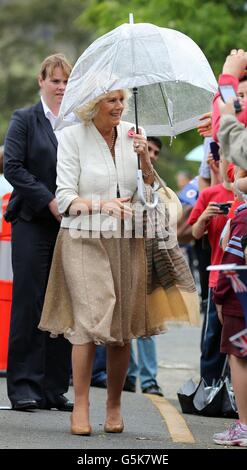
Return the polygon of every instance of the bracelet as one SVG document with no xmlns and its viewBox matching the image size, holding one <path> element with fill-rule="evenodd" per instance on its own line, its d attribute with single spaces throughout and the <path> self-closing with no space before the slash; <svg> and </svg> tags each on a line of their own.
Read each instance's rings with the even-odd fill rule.
<svg viewBox="0 0 247 470">
<path fill-rule="evenodd" d="M 146 178 L 152 175 L 153 175 L 153 165 L 151 165 L 151 169 L 147 171 L 143 171 L 142 169 L 142 174 L 144 178 Z"/>
</svg>

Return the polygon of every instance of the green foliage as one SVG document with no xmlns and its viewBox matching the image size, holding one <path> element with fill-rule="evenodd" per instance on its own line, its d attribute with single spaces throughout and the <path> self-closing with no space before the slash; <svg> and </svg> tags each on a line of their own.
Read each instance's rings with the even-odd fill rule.
<svg viewBox="0 0 247 470">
<path fill-rule="evenodd" d="M 190 0 L 172 0 L 174 1 L 154 0 L 88 0 L 87 7 L 78 18 L 76 24 L 95 32 L 93 36 L 97 37 L 109 31 L 124 22 L 128 22 L 128 16 L 129 12 L 134 12 L 135 22 L 146 22 L 153 23 L 160 26 L 178 30 L 189 36 L 201 47 L 209 61 L 216 75 L 220 72 L 225 57 L 231 48 L 240 47 L 247 49 L 246 20 L 246 1 L 228 1 L 224 0 L 212 1 Z"/>
<path fill-rule="evenodd" d="M 45 57 L 56 52 L 63 52 L 72 63 L 80 55 L 90 39 L 81 26 L 76 26 L 75 21 L 85 6 L 85 0 L 9 0 L 0 3 L 0 29 L 1 33 L 0 40 L 0 107 L 1 111 L 0 130 L 0 142 L 2 142 L 7 128 L 10 117 L 14 109 L 32 104 L 38 97 L 38 87 L 36 79 L 39 71 L 40 64 Z"/>
</svg>

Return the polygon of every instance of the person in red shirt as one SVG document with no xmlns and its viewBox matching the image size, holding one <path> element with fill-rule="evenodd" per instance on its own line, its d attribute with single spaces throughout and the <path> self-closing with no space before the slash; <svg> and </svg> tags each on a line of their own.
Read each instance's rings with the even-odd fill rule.
<svg viewBox="0 0 247 470">
<path fill-rule="evenodd" d="M 233 201 L 234 197 L 226 171 L 227 171 L 226 165 L 221 158 L 219 165 L 220 165 L 220 175 L 223 182 L 214 186 L 208 187 L 201 192 L 188 220 L 188 224 L 192 225 L 192 233 L 195 239 L 201 239 L 207 231 L 208 237 L 211 248 L 211 264 L 220 264 L 223 256 L 223 252 L 220 246 L 220 236 L 227 221 L 227 217 L 216 204 L 219 203 Z M 201 350 L 200 369 L 201 375 L 209 385 L 220 378 L 221 372 L 223 367 L 225 356 L 220 352 L 221 325 L 218 319 L 215 305 L 212 296 L 213 294 L 212 289 L 217 285 L 218 273 L 211 270 L 209 278 L 209 286 L 208 305 L 207 312 L 204 318 L 201 341 Z"/>
</svg>

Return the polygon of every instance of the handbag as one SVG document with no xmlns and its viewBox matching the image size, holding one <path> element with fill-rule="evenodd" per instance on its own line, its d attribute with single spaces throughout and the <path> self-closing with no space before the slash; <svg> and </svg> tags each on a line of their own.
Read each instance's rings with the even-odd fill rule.
<svg viewBox="0 0 247 470">
<path fill-rule="evenodd" d="M 138 208 L 140 204 L 137 191 L 134 194 L 132 200 L 136 205 L 135 210 L 135 220 L 137 226 L 142 225 L 145 240 L 147 279 L 147 321 L 150 330 L 164 330 L 166 321 L 178 322 L 187 322 L 193 325 L 200 325 L 199 301 L 197 292 L 193 277 L 178 245 L 176 235 L 176 231 L 173 227 L 174 222 L 176 226 L 175 216 L 173 218 L 174 206 L 169 206 L 174 200 L 177 206 L 181 206 L 180 202 L 174 192 L 166 187 L 164 183 L 155 171 L 155 177 L 158 187 L 148 185 L 144 185 L 145 199 L 150 202 L 152 196 L 152 192 L 157 190 L 161 192 L 157 206 L 153 209 L 149 209 L 144 212 Z M 151 227 L 152 231 L 151 237 L 148 227 Z M 170 225 L 170 218 L 173 219 Z"/>
<path fill-rule="evenodd" d="M 159 185 L 158 193 L 163 202 L 167 204 L 175 204 L 176 209 L 177 213 L 177 220 L 178 222 L 181 218 L 183 213 L 183 208 L 181 203 L 177 195 L 171 188 L 167 186 L 163 180 L 160 177 L 155 169 L 154 170 L 154 176 L 155 180 Z"/>
</svg>

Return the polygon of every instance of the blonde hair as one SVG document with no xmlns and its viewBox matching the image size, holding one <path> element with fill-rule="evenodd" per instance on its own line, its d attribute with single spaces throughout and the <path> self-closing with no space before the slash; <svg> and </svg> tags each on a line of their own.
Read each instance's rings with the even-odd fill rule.
<svg viewBox="0 0 247 470">
<path fill-rule="evenodd" d="M 104 99 L 109 97 L 115 91 L 120 91 L 123 93 L 124 99 L 124 104 L 125 108 L 124 111 L 125 113 L 128 108 L 127 107 L 127 103 L 131 95 L 131 92 L 127 89 L 124 89 L 120 90 L 115 90 L 101 95 L 96 98 L 77 110 L 76 114 L 80 120 L 81 120 L 87 125 L 90 123 L 97 114 L 99 110 L 99 103 Z"/>
<path fill-rule="evenodd" d="M 45 80 L 47 76 L 52 77 L 54 72 L 54 68 L 60 67 L 62 70 L 65 76 L 68 78 L 71 72 L 72 68 L 71 64 L 70 64 L 65 56 L 65 55 L 58 53 L 59 54 L 54 54 L 45 58 L 41 65 L 39 74 L 42 79 Z"/>
</svg>

